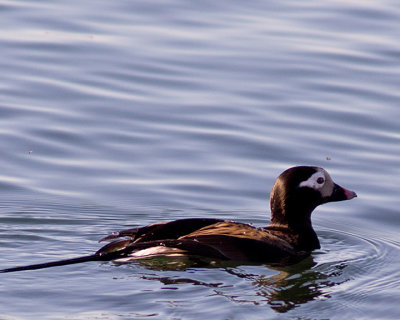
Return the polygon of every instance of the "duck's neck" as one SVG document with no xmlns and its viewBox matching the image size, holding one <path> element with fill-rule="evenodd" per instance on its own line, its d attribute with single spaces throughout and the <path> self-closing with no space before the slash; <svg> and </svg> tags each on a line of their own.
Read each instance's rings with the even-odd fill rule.
<svg viewBox="0 0 400 320">
<path fill-rule="evenodd" d="M 294 247 L 296 251 L 311 251 L 320 248 L 320 244 L 317 235 L 311 225 L 307 226 L 306 225 L 299 227 L 301 226 L 292 227 L 288 225 L 275 223 L 272 222 L 265 228 L 270 232 L 278 237 L 283 239 L 289 243 Z"/>
<path fill-rule="evenodd" d="M 271 207 L 272 211 L 272 215 L 271 222 L 267 229 L 276 234 L 290 243 L 299 251 L 310 251 L 320 248 L 320 244 L 317 236 L 312 226 L 311 219 L 311 214 L 314 208 L 301 208 L 304 210 L 296 210 L 296 212 L 292 212 L 289 208 L 280 206 Z"/>
</svg>

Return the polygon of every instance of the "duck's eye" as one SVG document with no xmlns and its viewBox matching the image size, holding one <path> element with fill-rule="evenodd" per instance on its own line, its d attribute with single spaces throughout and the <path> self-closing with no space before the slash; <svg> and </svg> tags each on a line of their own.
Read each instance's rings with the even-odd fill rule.
<svg viewBox="0 0 400 320">
<path fill-rule="evenodd" d="M 317 179 L 317 183 L 319 184 L 323 184 L 325 181 L 326 180 L 322 177 L 320 177 Z"/>
</svg>

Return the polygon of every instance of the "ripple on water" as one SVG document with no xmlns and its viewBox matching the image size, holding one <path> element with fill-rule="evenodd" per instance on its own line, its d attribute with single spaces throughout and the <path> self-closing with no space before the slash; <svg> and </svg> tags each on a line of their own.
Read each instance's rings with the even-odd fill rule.
<svg viewBox="0 0 400 320">
<path fill-rule="evenodd" d="M 400 243 L 392 240 L 394 236 L 383 235 L 376 231 L 369 230 L 367 232 L 359 227 L 350 224 L 345 227 L 346 231 L 330 228 L 318 232 L 321 242 L 323 250 L 319 251 L 314 255 L 316 263 L 315 269 L 327 275 L 334 283 L 327 291 L 331 294 L 335 292 L 334 299 L 337 303 L 337 307 L 344 310 L 350 307 L 354 309 L 360 308 L 359 312 L 368 312 L 366 306 L 371 299 L 379 300 L 381 292 L 386 291 L 397 290 L 399 283 L 399 272 L 393 269 L 393 265 L 399 261 L 399 255 Z M 379 310 L 372 310 L 373 313 Z"/>
</svg>

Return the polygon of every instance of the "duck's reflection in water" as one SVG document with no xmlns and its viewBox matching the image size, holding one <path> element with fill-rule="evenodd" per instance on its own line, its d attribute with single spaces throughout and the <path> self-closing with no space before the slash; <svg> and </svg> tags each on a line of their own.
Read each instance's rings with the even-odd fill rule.
<svg viewBox="0 0 400 320">
<path fill-rule="evenodd" d="M 339 284 L 345 280 L 340 276 L 346 266 L 343 264 L 332 266 L 328 268 L 316 268 L 317 264 L 311 256 L 296 264 L 288 266 L 258 266 L 261 268 L 267 268 L 269 272 L 274 272 L 273 275 L 251 273 L 245 271 L 246 267 L 236 264 L 217 263 L 208 261 L 192 259 L 190 261 L 184 260 L 174 260 L 173 262 L 162 259 L 151 259 L 140 262 L 148 268 L 155 270 L 184 270 L 191 268 L 214 267 L 224 271 L 230 276 L 237 277 L 252 285 L 246 287 L 245 292 L 241 292 L 235 289 L 235 280 L 225 277 L 219 282 L 209 282 L 187 277 L 195 273 L 186 273 L 181 277 L 182 274 L 170 276 L 144 275 L 141 278 L 149 280 L 157 280 L 173 289 L 179 290 L 179 285 L 188 284 L 203 286 L 211 289 L 214 295 L 222 296 L 235 303 L 251 303 L 256 305 L 267 304 L 276 312 L 283 313 L 291 310 L 301 305 L 314 300 L 322 300 L 329 299 L 330 297 L 328 288 Z"/>
</svg>

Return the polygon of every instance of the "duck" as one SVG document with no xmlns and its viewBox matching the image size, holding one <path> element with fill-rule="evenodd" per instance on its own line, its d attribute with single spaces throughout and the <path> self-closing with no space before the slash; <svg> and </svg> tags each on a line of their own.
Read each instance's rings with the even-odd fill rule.
<svg viewBox="0 0 400 320">
<path fill-rule="evenodd" d="M 284 263 L 296 262 L 311 254 L 313 250 L 320 248 L 320 243 L 311 221 L 311 214 L 317 206 L 326 203 L 354 199 L 358 194 L 335 183 L 324 168 L 313 166 L 295 166 L 286 170 L 279 175 L 274 184 L 270 196 L 270 204 L 271 216 L 270 223 L 265 227 L 256 227 L 252 225 L 228 220 L 209 218 L 189 218 L 151 224 L 146 226 L 119 231 L 102 238 L 99 242 L 107 241 L 109 242 L 93 254 L 76 258 L 62 260 L 0 270 L 0 272 L 8 272 L 30 270 L 90 261 L 109 261 L 124 262 L 160 256 L 195 256 L 213 259 L 234 261 L 244 263 Z"/>
</svg>

